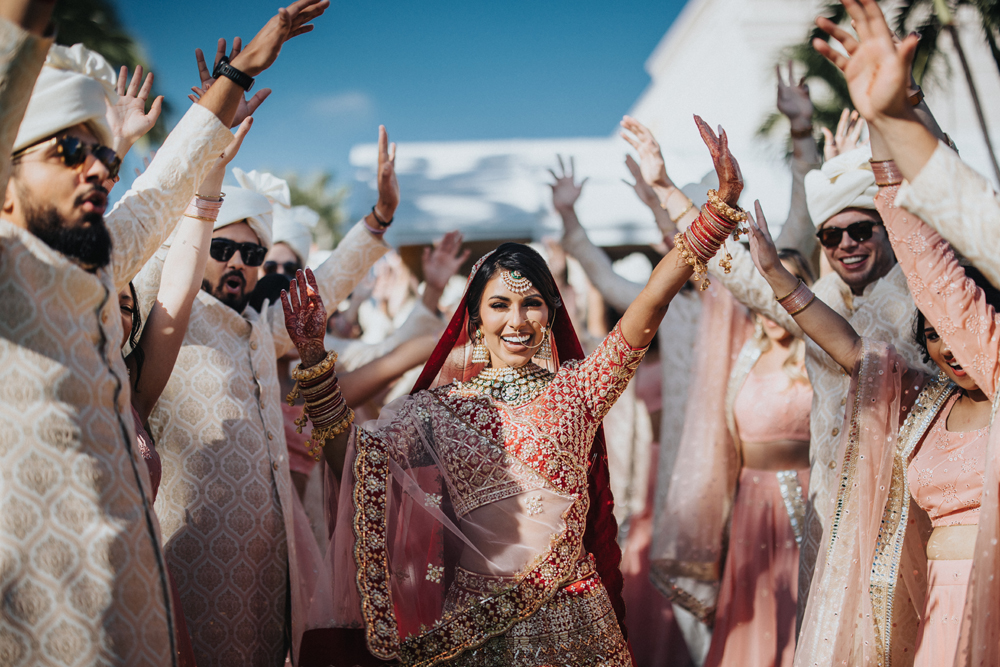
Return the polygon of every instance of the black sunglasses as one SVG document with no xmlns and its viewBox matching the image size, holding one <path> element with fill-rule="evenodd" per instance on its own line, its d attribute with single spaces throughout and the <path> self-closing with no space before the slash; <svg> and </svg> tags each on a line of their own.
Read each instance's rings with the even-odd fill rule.
<svg viewBox="0 0 1000 667">
<path fill-rule="evenodd" d="M 263 270 L 266 275 L 277 273 L 281 273 L 290 276 L 294 276 L 295 274 L 301 267 L 299 263 L 295 261 L 280 263 L 271 260 L 263 262 Z"/>
<path fill-rule="evenodd" d="M 267 252 L 267 248 L 255 243 L 238 243 L 229 239 L 221 238 L 214 238 L 211 242 L 209 255 L 215 260 L 221 262 L 228 262 L 238 249 L 244 264 L 251 267 L 256 267 L 261 265 Z"/>
<path fill-rule="evenodd" d="M 57 153 L 67 167 L 74 168 L 84 163 L 88 155 L 92 155 L 105 166 L 109 173 L 109 178 L 114 178 L 118 175 L 121 165 L 121 160 L 113 149 L 100 144 L 91 144 L 71 136 L 53 138 L 30 147 L 12 156 L 12 160 L 17 160 L 30 153 L 45 149 L 54 144 L 57 149 Z"/>
<path fill-rule="evenodd" d="M 840 245 L 844 231 L 848 234 L 850 238 L 859 243 L 869 240 L 872 237 L 874 228 L 878 223 L 871 221 L 859 221 L 842 228 L 838 227 L 829 227 L 818 230 L 816 235 L 823 246 L 829 248 L 834 248 Z"/>
</svg>

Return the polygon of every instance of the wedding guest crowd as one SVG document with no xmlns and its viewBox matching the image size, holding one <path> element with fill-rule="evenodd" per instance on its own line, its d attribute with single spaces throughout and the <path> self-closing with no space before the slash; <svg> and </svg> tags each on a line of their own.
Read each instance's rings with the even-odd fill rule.
<svg viewBox="0 0 1000 667">
<path fill-rule="evenodd" d="M 312 243 L 319 214 L 293 203 L 289 183 L 274 174 L 231 167 L 271 90 L 246 94 L 279 58 L 297 58 L 330 0 L 299 0 L 278 10 L 249 42 L 220 40 L 211 68 L 199 48 L 192 103 L 132 185 L 107 211 L 124 156 L 160 119 L 163 98 L 149 99 L 154 75 L 112 66 L 82 45 L 54 45 L 53 0 L 0 0 L 0 395 L 0 665 L 605 665 L 756 665 L 1000 665 L 1000 436 L 992 429 L 1000 377 L 1000 199 L 987 179 L 964 164 L 910 74 L 920 36 L 896 37 L 875 0 L 841 0 L 851 27 L 819 17 L 815 49 L 843 73 L 852 103 L 819 147 L 808 86 L 789 69 L 777 72 L 777 108 L 791 123 L 792 206 L 778 236 L 771 236 L 763 202 L 739 202 L 745 180 L 725 130 L 694 117 L 706 151 L 716 187 L 676 185 L 660 147 L 672 141 L 628 115 L 621 122 L 624 164 L 663 238 L 644 253 L 650 270 L 630 275 L 590 240 L 574 206 L 584 189 L 571 156 L 551 172 L 552 204 L 564 234 L 539 244 L 500 242 L 482 257 L 471 256 L 460 230 L 443 235 L 410 266 L 384 241 L 402 197 L 388 132 L 378 127 L 377 198 L 330 252 Z"/>
</svg>

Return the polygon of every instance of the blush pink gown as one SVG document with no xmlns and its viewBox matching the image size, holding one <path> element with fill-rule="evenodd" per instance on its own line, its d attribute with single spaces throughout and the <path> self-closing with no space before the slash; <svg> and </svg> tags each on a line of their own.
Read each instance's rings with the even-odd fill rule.
<svg viewBox="0 0 1000 667">
<path fill-rule="evenodd" d="M 786 505 L 779 474 L 797 473 L 801 502 L 808 487 L 809 468 L 793 471 L 760 470 L 742 467 L 731 519 L 728 550 L 718 600 L 712 639 L 705 665 L 709 667 L 725 666 L 754 667 L 790 666 L 794 655 L 799 549 Z M 751 370 L 736 399 L 733 410 L 740 439 L 743 443 L 763 443 L 792 440 L 808 443 L 812 390 L 808 383 L 792 381 L 783 370 L 765 374 Z"/>
</svg>

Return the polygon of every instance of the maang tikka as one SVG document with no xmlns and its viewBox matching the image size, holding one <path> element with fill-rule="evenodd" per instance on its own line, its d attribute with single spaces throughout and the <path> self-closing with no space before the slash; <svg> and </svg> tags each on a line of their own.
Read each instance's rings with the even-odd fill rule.
<svg viewBox="0 0 1000 667">
<path fill-rule="evenodd" d="M 531 281 L 516 270 L 510 271 L 506 270 L 502 270 L 500 274 L 501 282 L 512 292 L 523 296 L 526 293 L 533 287 Z"/>
<path fill-rule="evenodd" d="M 489 350 L 483 341 L 484 337 L 483 333 L 481 329 L 477 329 L 475 335 L 470 358 L 470 362 L 477 364 L 488 363 L 490 360 Z"/>
</svg>

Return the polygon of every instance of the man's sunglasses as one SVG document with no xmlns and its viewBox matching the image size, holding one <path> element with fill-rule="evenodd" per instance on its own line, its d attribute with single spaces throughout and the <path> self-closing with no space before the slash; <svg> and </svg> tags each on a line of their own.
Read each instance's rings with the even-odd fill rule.
<svg viewBox="0 0 1000 667">
<path fill-rule="evenodd" d="M 879 223 L 872 221 L 859 221 L 842 228 L 838 227 L 828 227 L 820 229 L 816 234 L 820 242 L 824 247 L 831 248 L 835 248 L 840 245 L 844 231 L 848 234 L 850 238 L 859 243 L 869 240 L 872 236 L 874 227 Z"/>
<path fill-rule="evenodd" d="M 74 168 L 84 164 L 88 155 L 92 155 L 105 166 L 109 173 L 109 178 L 113 179 L 118 175 L 121 165 L 121 160 L 112 148 L 99 144 L 90 144 L 70 135 L 61 137 L 55 137 L 25 149 L 12 156 L 12 160 L 18 160 L 27 154 L 46 149 L 55 144 L 59 156 L 67 167 Z"/>
<path fill-rule="evenodd" d="M 229 239 L 221 238 L 214 238 L 211 242 L 209 253 L 212 259 L 221 262 L 228 262 L 238 249 L 241 255 L 244 264 L 251 267 L 256 267 L 261 265 L 267 252 L 267 248 L 255 243 L 238 243 Z"/>
<path fill-rule="evenodd" d="M 280 263 L 271 260 L 263 262 L 263 270 L 266 275 L 277 273 L 281 273 L 288 276 L 294 276 L 295 274 L 301 267 L 299 263 L 295 261 Z"/>
</svg>

